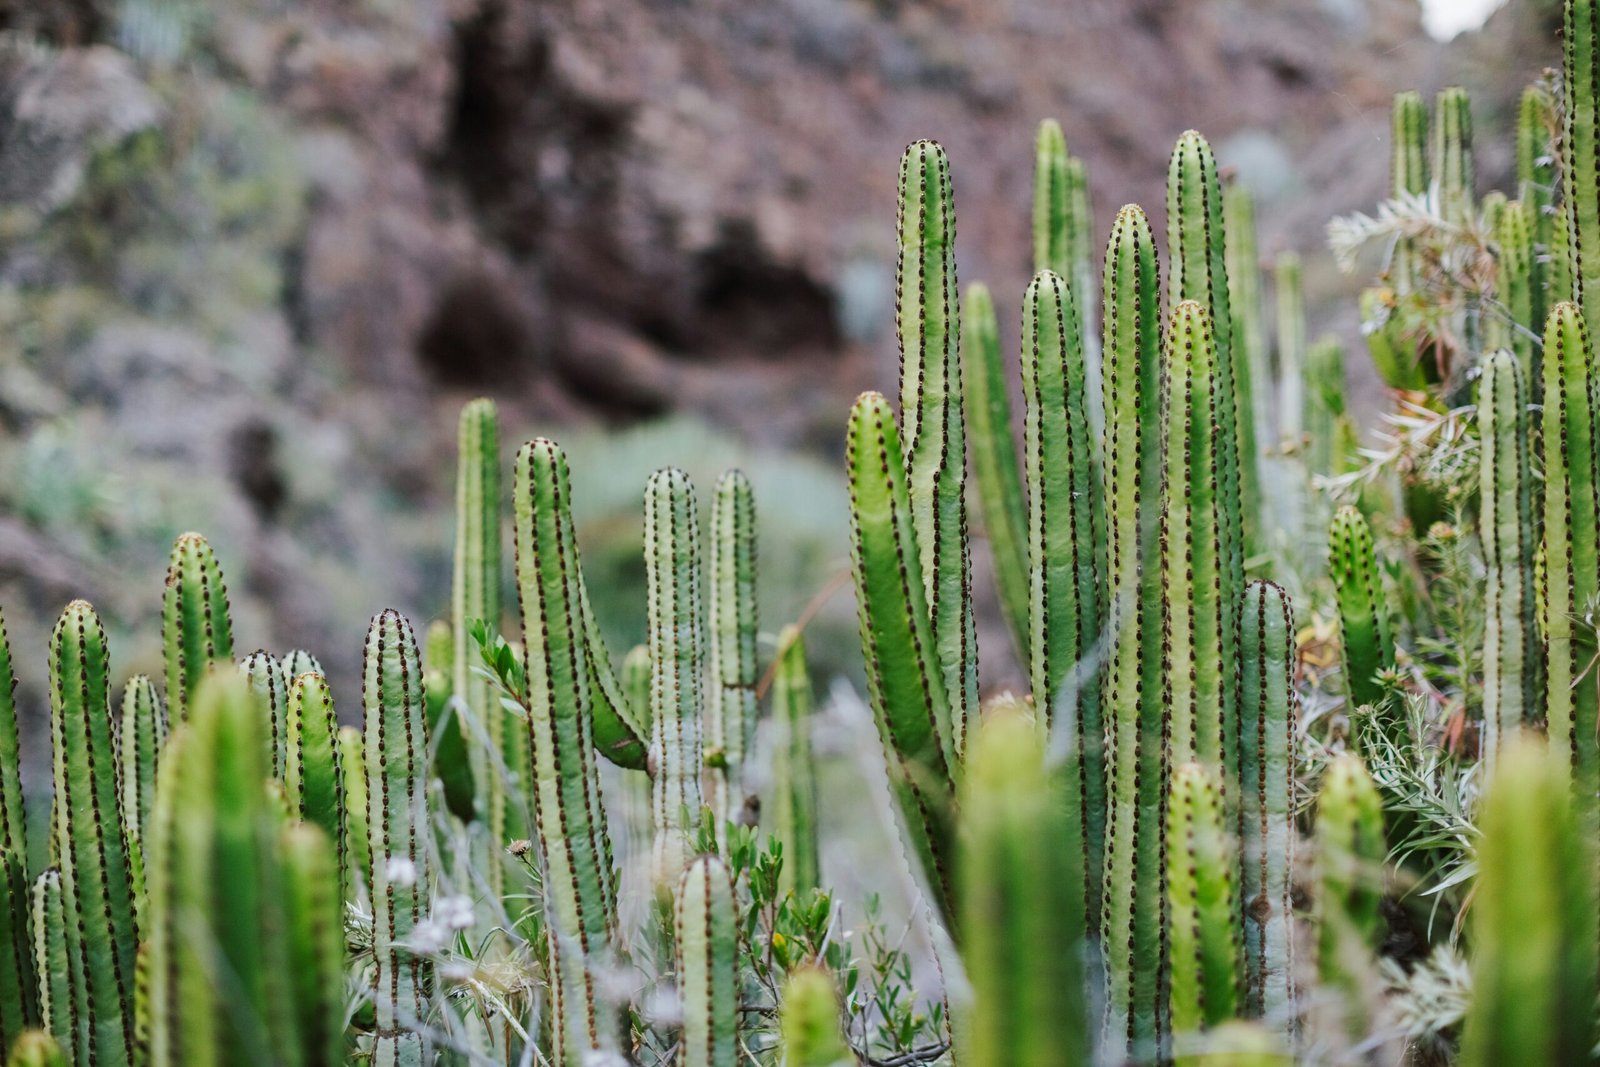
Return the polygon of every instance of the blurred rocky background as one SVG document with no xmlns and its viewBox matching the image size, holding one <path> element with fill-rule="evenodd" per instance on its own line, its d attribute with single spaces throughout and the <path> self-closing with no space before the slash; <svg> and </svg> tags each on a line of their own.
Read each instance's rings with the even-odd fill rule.
<svg viewBox="0 0 1600 1067">
<path fill-rule="evenodd" d="M 118 675 L 159 669 L 159 611 L 166 546 L 184 528 L 208 533 L 225 564 L 242 648 L 308 646 L 330 667 L 347 716 L 356 710 L 360 640 L 369 614 L 392 603 L 422 622 L 447 610 L 455 414 L 462 400 L 485 393 L 501 401 L 508 451 L 531 434 L 559 436 L 572 454 L 581 540 L 616 652 L 643 635 L 639 503 L 648 470 L 675 461 L 707 485 L 722 466 L 739 463 L 755 478 L 762 511 L 764 610 L 771 626 L 821 602 L 815 645 L 827 670 L 849 669 L 854 613 L 843 588 L 846 518 L 839 468 L 844 411 L 857 390 L 893 385 L 893 201 L 898 151 L 916 136 L 942 139 L 954 157 L 963 280 L 987 279 L 1005 308 L 1017 305 L 1026 276 L 1031 141 L 1037 120 L 1054 115 L 1089 168 L 1099 223 L 1127 200 L 1147 204 L 1159 226 L 1167 151 L 1182 129 L 1199 127 L 1259 198 L 1264 254 L 1295 246 L 1305 252 L 1314 321 L 1359 343 L 1349 292 L 1321 247 L 1328 217 L 1376 203 L 1386 186 L 1388 99 L 1397 88 L 1466 83 L 1475 93 L 1483 187 L 1504 182 L 1515 92 L 1556 58 L 1553 4 L 1513 0 L 1484 29 L 1444 46 L 1424 35 L 1413 0 L 159 0 L 0 0 L 0 593 L 28 704 L 41 705 L 48 624 L 71 595 L 93 598 L 110 622 Z M 986 684 L 1020 683 L 997 624 L 985 631 Z"/>
</svg>

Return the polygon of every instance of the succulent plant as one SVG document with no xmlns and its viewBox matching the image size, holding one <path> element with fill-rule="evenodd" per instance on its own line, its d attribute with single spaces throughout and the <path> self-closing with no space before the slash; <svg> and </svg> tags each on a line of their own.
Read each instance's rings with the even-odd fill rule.
<svg viewBox="0 0 1600 1067">
<path fill-rule="evenodd" d="M 208 541 L 198 533 L 185 533 L 176 540 L 169 560 L 163 604 L 163 635 L 168 713 L 175 724 L 186 720 L 189 702 L 212 662 L 232 660 L 233 642 L 230 610 L 222 570 Z"/>
<path fill-rule="evenodd" d="M 30 950 L 30 886 L 27 874 L 26 823 L 20 773 L 21 764 L 14 677 L 8 636 L 0 619 L 0 896 L 0 1022 L 0 1047 L 8 1047 L 28 1026 L 37 1024 L 39 1018 L 33 955 Z"/>
<path fill-rule="evenodd" d="M 728 471 L 717 483 L 712 511 L 708 567 L 711 587 L 708 608 L 708 674 L 703 743 L 710 788 L 709 804 L 719 836 L 728 822 L 743 823 L 746 800 L 746 767 L 753 744 L 758 707 L 756 688 L 758 684 L 756 570 L 757 561 L 755 507 L 751 483 L 741 471 Z"/>
<path fill-rule="evenodd" d="M 694 859 L 682 872 L 674 895 L 678 985 L 683 1007 L 683 1022 L 678 1063 L 684 1067 L 736 1067 L 739 1061 L 739 989 L 738 940 L 734 891 L 728 867 L 717 856 L 703 855 Z"/>
<path fill-rule="evenodd" d="M 1167 830 L 1170 960 L 1170 1019 L 1177 1061 L 1196 1062 L 1190 1050 L 1199 1033 L 1232 1019 L 1238 1007 L 1238 908 L 1234 875 L 1236 862 L 1223 811 L 1221 788 L 1214 771 L 1192 762 L 1173 768 Z"/>
<path fill-rule="evenodd" d="M 803 635 L 797 627 L 789 626 L 780 631 L 772 689 L 773 716 L 780 732 L 774 747 L 772 765 L 774 806 L 773 831 L 783 847 L 782 887 L 802 898 L 822 885 L 820 873 L 817 781 L 812 759 L 811 736 L 813 696 L 807 665 Z"/>
<path fill-rule="evenodd" d="M 783 990 L 781 1027 L 784 1062 L 788 1067 L 851 1067 L 858 1062 L 846 1044 L 840 1029 L 840 1005 L 832 977 L 819 967 L 805 967 L 795 971 L 789 978 Z"/>
<path fill-rule="evenodd" d="M 1317 963 L 1322 996 L 1336 1002 L 1332 1006 L 1349 1035 L 1358 1038 L 1366 1032 L 1364 984 L 1381 919 L 1379 909 L 1384 883 L 1385 838 L 1382 799 L 1360 757 L 1347 753 L 1334 758 L 1326 768 L 1318 796 L 1315 849 L 1317 888 Z"/>
</svg>

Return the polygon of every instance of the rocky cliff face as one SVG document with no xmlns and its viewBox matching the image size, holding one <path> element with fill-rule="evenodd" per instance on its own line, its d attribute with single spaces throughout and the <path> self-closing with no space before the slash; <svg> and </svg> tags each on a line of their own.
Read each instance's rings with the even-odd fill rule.
<svg viewBox="0 0 1600 1067">
<path fill-rule="evenodd" d="M 841 416 L 852 393 L 893 378 L 893 192 L 899 147 L 919 135 L 943 139 L 955 160 L 963 277 L 988 279 L 1005 305 L 1019 298 L 1027 270 L 1027 211 L 1033 125 L 1052 114 L 1089 165 L 1098 218 L 1135 199 L 1159 212 L 1167 151 L 1179 131 L 1199 127 L 1261 196 L 1266 250 L 1294 244 L 1314 253 L 1329 215 L 1373 202 L 1385 184 L 1387 98 L 1397 88 L 1465 80 L 1478 91 L 1482 129 L 1503 133 L 1514 89 L 1552 60 L 1537 5 L 1512 5 L 1479 40 L 1445 49 L 1423 39 L 1410 0 L 540 0 L 58 0 L 0 3 L 0 25 L 12 31 L 0 57 L 0 466 L 7 472 L 0 532 L 0 598 L 14 613 L 51 613 L 70 591 L 94 594 L 122 622 L 150 627 L 163 541 L 182 527 L 205 527 L 235 564 L 236 598 L 262 634 L 335 642 L 353 671 L 353 638 L 380 591 L 423 615 L 443 604 L 450 427 L 458 401 L 480 391 L 502 399 L 517 430 L 690 411 L 750 440 L 836 455 Z M 1508 165 L 1498 145 L 1481 168 L 1491 181 Z M 155 655 L 147 639 L 129 652 L 135 665 Z"/>
</svg>

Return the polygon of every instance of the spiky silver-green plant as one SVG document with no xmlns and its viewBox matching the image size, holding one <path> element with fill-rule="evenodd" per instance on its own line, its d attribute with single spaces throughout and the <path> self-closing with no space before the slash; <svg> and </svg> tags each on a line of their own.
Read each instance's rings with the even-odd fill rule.
<svg viewBox="0 0 1600 1067">
<path fill-rule="evenodd" d="M 340 878 L 344 879 L 345 859 L 345 800 L 337 720 L 331 689 L 322 673 L 308 672 L 298 676 L 292 681 L 288 699 L 284 785 L 291 810 L 303 821 L 322 830 L 334 845 Z"/>
<path fill-rule="evenodd" d="M 1508 739 L 1481 808 L 1479 825 L 1484 835 L 1477 856 L 1479 870 L 1471 915 L 1473 955 L 1472 1003 L 1468 1011 L 1460 1062 L 1466 1067 L 1490 1067 L 1502 1064 L 1555 1065 L 1587 1062 L 1593 1056 L 1596 985 L 1596 924 L 1592 878 L 1594 842 L 1582 834 L 1573 803 L 1564 751 L 1548 749 L 1538 738 Z"/>
<path fill-rule="evenodd" d="M 1379 576 L 1376 552 L 1367 522 L 1356 508 L 1345 505 L 1336 513 L 1330 531 L 1329 567 L 1337 596 L 1343 669 L 1352 712 L 1358 707 L 1380 703 L 1384 691 L 1378 675 L 1394 667 L 1395 651 Z"/>
<path fill-rule="evenodd" d="M 209 543 L 198 532 L 179 535 L 171 552 L 166 579 L 163 606 L 163 638 L 168 711 L 174 723 L 181 723 L 187 716 L 188 703 L 211 662 L 231 660 L 233 653 L 232 627 L 227 594 L 221 568 Z"/>
<path fill-rule="evenodd" d="M 758 682 L 756 572 L 757 554 L 755 504 L 749 478 L 737 470 L 725 473 L 717 483 L 712 510 L 709 567 L 711 590 L 708 607 L 709 649 L 708 701 L 704 714 L 704 755 L 709 766 L 710 804 L 720 839 L 728 822 L 742 822 L 746 799 L 746 766 L 754 737 L 758 706 L 756 688 Z"/>
<path fill-rule="evenodd" d="M 1235 860 L 1231 836 L 1225 826 L 1221 790 L 1214 771 L 1193 762 L 1173 769 L 1167 829 L 1170 960 L 1170 1019 L 1177 1062 L 1204 1062 L 1195 1052 L 1204 1044 L 1195 1036 L 1232 1018 L 1238 1006 L 1238 913 L 1233 876 Z"/>
<path fill-rule="evenodd" d="M 268 728 L 264 736 L 272 762 L 272 776 L 281 781 L 284 775 L 284 768 L 288 695 L 281 664 L 273 654 L 263 649 L 258 649 L 247 656 L 239 665 L 240 671 L 249 681 L 256 695 L 262 716 Z"/>
<path fill-rule="evenodd" d="M 684 1014 L 678 1064 L 682 1067 L 736 1067 L 740 1060 L 739 1029 L 739 951 L 735 897 L 729 870 L 722 860 L 712 854 L 695 858 L 681 874 L 674 896 L 678 986 Z"/>
<path fill-rule="evenodd" d="M 785 1067 L 854 1067 L 858 1062 L 846 1044 L 840 1028 L 840 1010 L 838 996 L 832 976 L 821 967 L 802 967 L 791 974 L 784 987 L 780 1003 L 782 1044 Z"/>
<path fill-rule="evenodd" d="M 1106 1040 L 1110 1054 L 1119 1056 L 1132 1043 L 1153 1043 L 1162 994 L 1160 960 L 1163 949 L 1162 820 L 1165 786 L 1165 722 L 1161 703 L 1163 595 L 1160 582 L 1159 534 L 1162 473 L 1161 452 L 1162 322 L 1156 252 L 1145 214 L 1135 205 L 1119 211 L 1106 254 L 1104 293 L 1105 484 L 1108 519 L 1108 629 L 1111 639 L 1105 682 L 1108 797 L 1105 874 L 1101 931 L 1108 973 Z"/>
<path fill-rule="evenodd" d="M 1382 800 L 1361 759 L 1350 752 L 1335 757 L 1326 767 L 1318 796 L 1315 846 L 1318 970 L 1323 998 L 1349 1035 L 1359 1040 L 1366 1032 L 1364 984 L 1370 967 L 1380 920 L 1379 908 L 1384 881 L 1385 838 Z"/>
<path fill-rule="evenodd" d="M 6 1047 L 29 1026 L 39 1022 L 33 955 L 30 949 L 30 888 L 27 872 L 26 822 L 20 776 L 21 764 L 15 693 L 15 680 L 8 637 L 0 617 L 0 896 L 0 1022 L 0 1047 Z"/>
<path fill-rule="evenodd" d="M 1295 848 L 1295 747 L 1298 699 L 1294 685 L 1295 629 L 1291 603 L 1283 589 L 1267 581 L 1249 582 L 1241 614 L 1240 737 L 1241 769 L 1239 819 L 1245 1010 L 1283 1032 L 1291 1028 L 1294 997 L 1294 939 L 1292 897 Z"/>
<path fill-rule="evenodd" d="M 109 688 L 109 656 L 104 630 L 91 605 L 78 599 L 67 606 L 57 622 L 50 641 L 51 725 L 55 796 L 52 851 L 60 870 L 70 975 L 71 1030 L 61 1036 L 81 1066 L 130 1064 L 134 1053 L 132 1013 L 134 954 L 139 939 L 135 919 L 133 874 L 120 821 L 115 749 Z"/>
<path fill-rule="evenodd" d="M 789 625 L 780 632 L 772 688 L 772 713 L 780 733 L 774 747 L 772 772 L 774 804 L 773 831 L 782 845 L 781 889 L 793 891 L 802 900 L 821 884 L 818 851 L 818 794 L 811 747 L 811 718 L 814 701 L 801 630 Z"/>
<path fill-rule="evenodd" d="M 408 947 L 409 937 L 424 917 L 431 876 L 429 838 L 431 826 L 426 806 L 428 739 L 419 651 L 412 627 L 402 614 L 390 608 L 375 616 L 367 634 L 363 668 L 364 738 L 370 866 L 367 877 L 373 921 L 373 1001 L 377 1016 L 371 1056 L 374 1067 L 417 1067 L 430 1061 L 433 1049 L 426 1022 L 432 967 L 426 958 Z"/>
<path fill-rule="evenodd" d="M 1492 766 L 1502 739 L 1536 717 L 1541 689 L 1542 652 L 1535 616 L 1533 565 L 1535 527 L 1532 519 L 1528 404 L 1517 356 L 1502 348 L 1486 358 L 1478 390 L 1478 417 L 1480 446 L 1479 529 L 1486 571 L 1485 601 L 1483 734 L 1481 748 L 1486 763 Z"/>
<path fill-rule="evenodd" d="M 1084 912 L 1081 886 L 1083 857 L 1076 785 L 1068 767 L 1047 767 L 1044 741 L 1036 728 L 1016 709 L 998 709 L 986 715 L 972 744 L 962 803 L 960 875 L 964 965 L 972 985 L 972 1011 L 962 1029 L 961 1063 L 982 1067 L 1016 1064 L 1088 1063 L 1093 1033 L 1083 979 Z"/>
</svg>

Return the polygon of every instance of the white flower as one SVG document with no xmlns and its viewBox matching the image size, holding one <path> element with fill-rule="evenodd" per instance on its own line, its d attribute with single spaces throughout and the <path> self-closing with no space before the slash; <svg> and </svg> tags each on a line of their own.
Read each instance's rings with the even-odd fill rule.
<svg viewBox="0 0 1600 1067">
<path fill-rule="evenodd" d="M 464 895 L 455 895 L 438 898 L 433 907 L 433 921 L 452 931 L 468 930 L 474 923 L 474 911 L 472 899 Z"/>
<path fill-rule="evenodd" d="M 406 943 L 413 952 L 422 955 L 431 955 L 443 951 L 450 942 L 451 932 L 432 918 L 418 923 L 406 939 Z"/>
<path fill-rule="evenodd" d="M 408 857 L 395 855 L 388 857 L 385 864 L 385 876 L 387 881 L 396 886 L 403 887 L 408 887 L 416 884 L 418 872 L 416 866 Z"/>
</svg>

